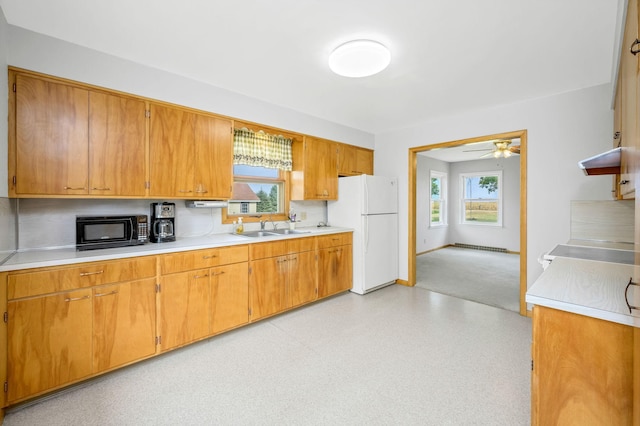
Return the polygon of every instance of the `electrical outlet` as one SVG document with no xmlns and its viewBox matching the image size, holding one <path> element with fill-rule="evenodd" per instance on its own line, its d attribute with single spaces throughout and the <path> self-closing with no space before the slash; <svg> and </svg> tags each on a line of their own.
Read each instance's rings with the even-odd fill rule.
<svg viewBox="0 0 640 426">
<path fill-rule="evenodd" d="M 300 220 L 306 220 L 307 218 L 307 213 L 305 212 L 300 212 Z"/>
</svg>

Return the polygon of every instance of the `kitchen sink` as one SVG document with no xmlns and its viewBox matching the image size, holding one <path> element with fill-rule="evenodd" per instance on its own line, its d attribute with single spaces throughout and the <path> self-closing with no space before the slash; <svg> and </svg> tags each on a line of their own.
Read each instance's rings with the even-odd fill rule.
<svg viewBox="0 0 640 426">
<path fill-rule="evenodd" d="M 306 234 L 311 232 L 309 231 L 297 230 L 283 229 L 275 229 L 277 230 L 268 231 L 268 232 L 279 235 L 287 235 Z"/>
<path fill-rule="evenodd" d="M 267 231 L 248 231 L 250 232 L 236 233 L 231 233 L 234 235 L 243 236 L 251 238 L 257 238 L 273 236 L 281 235 L 282 234 L 278 233 Z"/>
<path fill-rule="evenodd" d="M 240 234 L 236 233 L 232 233 L 233 235 L 244 236 L 250 238 L 261 238 L 274 236 L 289 235 L 306 234 L 311 232 L 309 231 L 296 230 L 284 229 L 275 229 L 277 230 L 254 231 L 244 232 Z"/>
</svg>

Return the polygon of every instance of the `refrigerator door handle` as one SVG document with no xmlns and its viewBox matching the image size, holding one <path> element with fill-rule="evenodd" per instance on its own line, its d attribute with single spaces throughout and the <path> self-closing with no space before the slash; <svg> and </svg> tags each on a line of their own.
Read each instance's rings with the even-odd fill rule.
<svg viewBox="0 0 640 426">
<path fill-rule="evenodd" d="M 361 217 L 363 217 L 363 231 L 365 239 L 364 240 L 364 253 L 368 253 L 369 239 L 369 219 L 367 215 Z"/>
<path fill-rule="evenodd" d="M 369 214 L 369 193 L 366 175 L 363 175 L 362 177 L 364 185 L 364 193 L 365 199 L 364 214 Z"/>
</svg>

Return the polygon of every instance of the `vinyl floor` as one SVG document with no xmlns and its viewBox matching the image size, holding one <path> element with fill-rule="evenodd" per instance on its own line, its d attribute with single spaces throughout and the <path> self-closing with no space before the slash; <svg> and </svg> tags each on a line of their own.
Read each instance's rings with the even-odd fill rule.
<svg viewBox="0 0 640 426">
<path fill-rule="evenodd" d="M 531 320 L 513 312 L 440 294 L 422 288 L 393 285 L 363 296 L 347 293 L 262 321 L 131 366 L 44 399 L 32 405 L 17 407 L 7 412 L 5 426 L 37 425 L 409 425 L 528 425 L 530 417 L 530 352 Z"/>
</svg>

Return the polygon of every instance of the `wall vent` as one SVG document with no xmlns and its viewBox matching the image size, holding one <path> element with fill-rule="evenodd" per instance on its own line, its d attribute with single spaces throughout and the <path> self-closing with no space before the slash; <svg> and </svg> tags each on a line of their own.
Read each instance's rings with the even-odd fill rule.
<svg viewBox="0 0 640 426">
<path fill-rule="evenodd" d="M 504 248 L 494 247 L 475 245 L 460 243 L 455 243 L 454 246 L 457 247 L 470 249 L 497 252 L 501 252 L 506 253 L 508 249 Z"/>
</svg>

